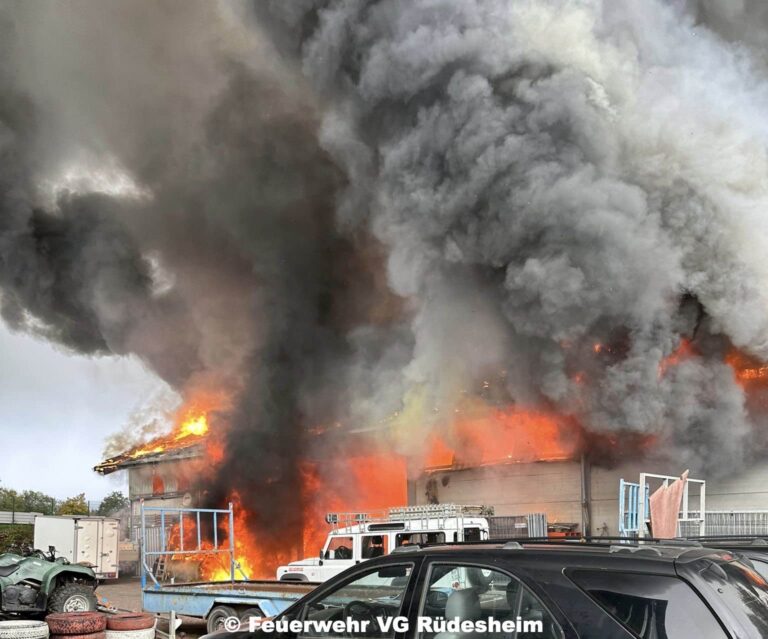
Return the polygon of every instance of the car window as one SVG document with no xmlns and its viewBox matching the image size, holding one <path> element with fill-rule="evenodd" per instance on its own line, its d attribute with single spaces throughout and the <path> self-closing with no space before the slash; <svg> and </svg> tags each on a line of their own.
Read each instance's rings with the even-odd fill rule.
<svg viewBox="0 0 768 639">
<path fill-rule="evenodd" d="M 401 533 L 396 535 L 396 546 L 398 547 L 403 545 L 416 544 L 426 544 L 445 543 L 445 532 L 417 532 L 415 533 Z"/>
<path fill-rule="evenodd" d="M 679 578 L 656 575 L 647 575 L 613 572 L 576 571 L 569 574 L 573 581 L 590 595 L 614 618 L 641 639 L 677 639 L 681 637 L 694 637 L 698 639 L 725 639 L 727 636 L 717 620 L 702 600 L 690 586 Z"/>
<path fill-rule="evenodd" d="M 379 557 L 388 553 L 388 539 L 386 535 L 367 535 L 362 537 L 362 558 L 367 559 Z"/>
<path fill-rule="evenodd" d="M 538 597 L 517 579 L 502 571 L 488 567 L 436 563 L 431 566 L 419 614 L 424 624 L 418 635 L 421 639 L 465 635 L 464 631 L 455 630 L 442 624 L 456 620 L 476 622 L 473 631 L 474 636 L 503 636 L 513 639 L 559 639 L 563 636 L 560 627 Z M 522 628 L 512 627 L 521 622 Z M 476 623 L 481 621 L 485 626 Z"/>
<path fill-rule="evenodd" d="M 334 559 L 353 559 L 353 537 L 349 537 L 332 537 L 325 554 L 325 559 L 333 560 Z"/>
<path fill-rule="evenodd" d="M 464 527 L 464 541 L 481 541 L 481 532 L 479 527 Z"/>
<path fill-rule="evenodd" d="M 751 559 L 752 563 L 755 569 L 764 579 L 768 579 L 768 562 L 762 560 L 756 559 Z"/>
<path fill-rule="evenodd" d="M 413 564 L 396 564 L 367 571 L 307 604 L 303 613 L 303 618 L 305 631 L 299 637 L 339 637 L 358 636 L 374 638 L 386 638 L 394 636 L 396 626 L 385 626 L 400 615 L 406 590 L 413 571 Z M 339 621 L 356 624 L 342 630 L 336 630 L 329 625 Z"/>
</svg>

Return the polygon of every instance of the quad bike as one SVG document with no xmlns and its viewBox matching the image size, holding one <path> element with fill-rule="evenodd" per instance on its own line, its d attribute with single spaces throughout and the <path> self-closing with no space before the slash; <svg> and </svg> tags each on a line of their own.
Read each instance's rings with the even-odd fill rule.
<svg viewBox="0 0 768 639">
<path fill-rule="evenodd" d="M 27 556 L 10 553 L 0 554 L 0 613 L 23 613 L 29 615 L 42 614 L 48 612 L 96 611 L 97 601 L 94 591 L 97 585 L 96 576 L 90 567 L 78 564 L 70 564 L 64 557 L 56 558 L 54 548 L 50 546 L 48 554 L 40 550 L 34 550 Z"/>
</svg>

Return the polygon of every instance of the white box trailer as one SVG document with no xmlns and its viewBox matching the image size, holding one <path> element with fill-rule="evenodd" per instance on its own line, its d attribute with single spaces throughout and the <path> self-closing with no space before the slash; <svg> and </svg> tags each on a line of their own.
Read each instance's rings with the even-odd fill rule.
<svg viewBox="0 0 768 639">
<path fill-rule="evenodd" d="M 41 516 L 35 517 L 34 528 L 34 548 L 47 551 L 50 546 L 56 547 L 56 557 L 64 557 L 72 563 L 88 564 L 92 567 L 98 579 L 117 579 L 119 571 L 119 520 L 114 518 L 91 516 Z"/>
</svg>

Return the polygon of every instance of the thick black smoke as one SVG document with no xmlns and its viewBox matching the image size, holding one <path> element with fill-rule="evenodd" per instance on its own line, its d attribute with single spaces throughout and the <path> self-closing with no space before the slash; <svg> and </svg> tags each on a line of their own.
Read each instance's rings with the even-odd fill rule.
<svg viewBox="0 0 768 639">
<path fill-rule="evenodd" d="M 418 452 L 424 426 L 452 413 L 458 398 L 490 385 L 496 402 L 555 411 L 591 432 L 653 436 L 658 448 L 709 473 L 759 451 L 762 409 L 748 401 L 725 358 L 732 347 L 768 360 L 768 271 L 765 266 L 768 199 L 768 87 L 757 21 L 763 19 L 760 3 L 744 3 L 734 12 L 717 2 L 494 0 L 180 2 L 74 2 L 6 3 L 0 11 L 0 290 L 5 322 L 87 355 L 135 353 L 186 398 L 201 389 L 226 392 L 234 401 L 219 412 L 226 454 L 211 499 L 224 500 L 233 488 L 275 536 L 301 525 L 297 503 L 300 458 L 323 455 L 316 427 L 394 424 L 401 451 Z M 693 344 L 687 356 L 668 363 L 685 339 Z"/>
<path fill-rule="evenodd" d="M 765 132 L 766 81 L 753 18 L 763 23 L 761 3 L 743 3 L 731 11 L 722 3 L 503 1 L 394 2 L 317 0 L 297 3 L 256 2 L 253 8 L 284 54 L 297 60 L 326 103 L 321 140 L 351 180 L 337 210 L 341 225 L 369 227 L 389 249 L 388 274 L 394 291 L 416 301 L 413 359 L 405 370 L 409 383 L 426 385 L 437 403 L 477 381 L 479 371 L 502 370 L 510 399 L 524 405 L 545 405 L 577 418 L 589 431 L 649 434 L 686 463 L 705 466 L 709 473 L 729 467 L 749 451 L 763 418 L 747 411 L 743 391 L 723 357 L 732 343 L 763 359 L 768 355 L 767 278 L 761 257 L 765 244 L 766 167 Z M 694 340 L 695 355 L 667 368 L 666 360 L 685 339 Z M 690 315 L 685 299 L 698 300 L 708 321 Z"/>
</svg>

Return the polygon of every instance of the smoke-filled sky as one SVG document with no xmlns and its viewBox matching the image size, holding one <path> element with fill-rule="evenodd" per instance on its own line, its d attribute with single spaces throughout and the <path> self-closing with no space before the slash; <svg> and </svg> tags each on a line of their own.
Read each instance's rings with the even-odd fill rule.
<svg viewBox="0 0 768 639">
<path fill-rule="evenodd" d="M 491 385 L 495 403 L 550 412 L 591 433 L 636 443 L 638 435 L 680 463 L 712 475 L 764 454 L 766 420 L 762 395 L 750 396 L 727 361 L 734 352 L 768 360 L 768 68 L 764 48 L 768 18 L 761 2 L 718 0 L 407 0 L 261 0 L 252 3 L 47 1 L 5 3 L 0 10 L 0 308 L 10 330 L 51 341 L 76 357 L 139 360 L 186 400 L 204 391 L 228 396 L 215 418 L 224 437 L 225 469 L 213 494 L 278 485 L 274 500 L 255 503 L 266 521 L 278 516 L 286 497 L 298 491 L 296 464 L 316 444 L 305 434 L 318 425 L 370 426 L 407 413 L 391 446 L 417 452 L 428 427 L 451 413 L 461 397 Z M 55 385 L 42 380 L 38 403 L 54 403 Z M 669 360 L 685 344 L 685 356 Z"/>
</svg>

